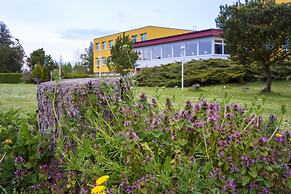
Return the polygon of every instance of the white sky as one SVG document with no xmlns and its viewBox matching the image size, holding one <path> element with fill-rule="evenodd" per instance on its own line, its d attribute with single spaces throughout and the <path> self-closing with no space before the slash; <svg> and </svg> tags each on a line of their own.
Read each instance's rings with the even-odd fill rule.
<svg viewBox="0 0 291 194">
<path fill-rule="evenodd" d="M 215 20 L 219 12 L 219 5 L 231 4 L 237 0 L 101 0 L 4 0 L 0 0 L 0 21 L 3 21 L 8 27 L 12 35 L 19 39 L 28 56 L 34 50 L 40 48 L 44 48 L 47 54 L 51 54 L 54 59 L 58 61 L 61 55 L 64 61 L 75 62 L 77 53 L 83 52 L 93 38 L 139 27 L 150 25 L 178 28 L 199 30 L 216 27 Z"/>
</svg>

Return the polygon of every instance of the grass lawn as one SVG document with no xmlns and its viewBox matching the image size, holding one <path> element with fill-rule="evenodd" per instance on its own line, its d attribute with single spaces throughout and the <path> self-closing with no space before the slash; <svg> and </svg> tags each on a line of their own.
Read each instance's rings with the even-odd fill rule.
<svg viewBox="0 0 291 194">
<path fill-rule="evenodd" d="M 264 82 L 254 82 L 243 85 L 235 84 L 227 84 L 224 90 L 224 85 L 206 86 L 196 91 L 192 91 L 188 88 L 186 88 L 182 92 L 180 88 L 158 88 L 158 93 L 156 88 L 145 88 L 147 87 L 137 88 L 137 93 L 143 92 L 150 96 L 154 96 L 160 93 L 160 99 L 163 103 L 167 97 L 173 99 L 178 106 L 184 106 L 186 100 L 192 100 L 198 97 L 203 96 L 210 99 L 216 99 L 220 100 L 224 93 L 226 91 L 230 97 L 231 102 L 237 102 L 243 104 L 250 104 L 256 95 L 260 98 L 265 98 L 265 105 L 264 114 L 266 115 L 272 113 L 280 114 L 280 107 L 283 103 L 287 105 L 287 111 L 285 117 L 291 124 L 291 81 L 274 81 L 273 84 L 272 93 L 264 94 L 260 94 L 260 90 L 264 87 Z M 6 110 L 10 108 L 21 108 L 29 112 L 35 111 L 37 107 L 36 102 L 36 85 L 28 84 L 0 84 L 0 110 Z"/>
<path fill-rule="evenodd" d="M 281 105 L 286 104 L 287 106 L 287 111 L 284 118 L 288 120 L 291 124 L 291 81 L 274 81 L 272 87 L 272 93 L 261 94 L 260 92 L 266 83 L 262 82 L 251 82 L 244 85 L 236 84 L 226 84 L 224 89 L 224 85 L 206 86 L 196 91 L 192 91 L 188 88 L 184 88 L 184 92 L 179 88 L 158 88 L 158 93 L 156 88 L 139 88 L 137 93 L 143 92 L 148 95 L 154 96 L 160 93 L 160 98 L 163 103 L 167 97 L 173 99 L 178 106 L 182 107 L 185 105 L 185 101 L 192 100 L 201 96 L 204 96 L 205 98 L 221 100 L 226 90 L 231 102 L 241 103 L 245 105 L 250 104 L 256 95 L 261 99 L 265 99 L 265 104 L 263 112 L 265 116 L 271 113 L 276 113 L 278 116 L 281 112 Z"/>
</svg>

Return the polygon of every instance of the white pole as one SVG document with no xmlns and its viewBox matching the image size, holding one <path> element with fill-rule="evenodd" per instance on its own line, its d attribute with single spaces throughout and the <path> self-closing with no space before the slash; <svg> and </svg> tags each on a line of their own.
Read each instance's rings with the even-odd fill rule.
<svg viewBox="0 0 291 194">
<path fill-rule="evenodd" d="M 102 57 L 100 55 L 99 57 L 99 78 L 101 78 L 101 64 L 102 60 L 101 62 Z"/>
<path fill-rule="evenodd" d="M 181 78 L 181 87 L 183 91 L 184 87 L 184 61 L 180 62 L 182 63 L 182 67 Z"/>
</svg>

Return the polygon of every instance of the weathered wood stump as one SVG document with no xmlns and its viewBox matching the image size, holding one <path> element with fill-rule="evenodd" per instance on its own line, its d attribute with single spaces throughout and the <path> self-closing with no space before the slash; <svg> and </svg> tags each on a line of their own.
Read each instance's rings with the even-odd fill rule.
<svg viewBox="0 0 291 194">
<path fill-rule="evenodd" d="M 38 111 L 38 116 L 39 130 L 44 133 L 49 131 L 53 131 L 53 135 L 54 139 L 55 139 L 60 123 L 61 119 L 67 119 L 74 118 L 81 122 L 82 113 L 81 109 L 83 109 L 87 102 L 90 95 L 96 97 L 94 103 L 98 106 L 103 107 L 103 111 L 108 106 L 108 102 L 126 100 L 127 96 L 130 91 L 131 83 L 128 79 L 114 78 L 107 78 L 103 79 L 93 78 L 86 78 L 80 79 L 63 80 L 56 82 L 46 82 L 38 85 L 37 89 Z M 107 91 L 110 90 L 110 93 Z"/>
</svg>

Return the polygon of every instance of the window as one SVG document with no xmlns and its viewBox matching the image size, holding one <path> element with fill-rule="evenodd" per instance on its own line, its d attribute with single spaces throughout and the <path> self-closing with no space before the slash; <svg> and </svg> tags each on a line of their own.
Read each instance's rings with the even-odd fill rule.
<svg viewBox="0 0 291 194">
<path fill-rule="evenodd" d="M 104 57 L 102 59 L 102 65 L 106 65 L 107 63 L 107 59 L 108 58 Z"/>
<path fill-rule="evenodd" d="M 212 51 L 211 46 L 212 48 L 212 43 L 209 39 L 209 41 L 200 41 L 199 44 L 199 55 L 202 55 L 211 54 L 211 49 Z"/>
<path fill-rule="evenodd" d="M 109 48 L 111 49 L 113 45 L 113 40 L 110 40 L 109 43 Z"/>
<path fill-rule="evenodd" d="M 104 42 L 102 42 L 102 50 L 106 50 L 107 46 L 107 44 L 104 40 Z"/>
<path fill-rule="evenodd" d="M 135 52 L 136 52 L 138 56 L 138 60 L 141 60 L 142 58 L 142 50 L 136 49 L 135 48 Z"/>
<path fill-rule="evenodd" d="M 215 40 L 214 50 L 215 49 L 214 51 L 216 51 L 213 53 L 218 54 L 223 54 L 223 41 L 221 40 Z"/>
<path fill-rule="evenodd" d="M 138 36 L 136 35 L 132 35 L 132 42 L 134 43 L 138 42 Z"/>
<path fill-rule="evenodd" d="M 96 58 L 96 65 L 98 69 L 100 65 L 100 61 L 99 58 Z"/>
<path fill-rule="evenodd" d="M 183 43 L 178 43 L 173 45 L 175 46 L 173 47 L 174 51 L 174 57 L 183 57 L 184 55 L 185 47 Z"/>
<path fill-rule="evenodd" d="M 193 56 L 197 55 L 197 43 L 195 42 L 186 42 L 185 44 L 186 56 Z"/>
<path fill-rule="evenodd" d="M 154 46 L 152 49 L 152 59 L 161 59 L 161 46 Z"/>
<path fill-rule="evenodd" d="M 143 33 L 142 35 L 141 33 L 141 41 L 146 41 L 147 39 L 147 33 Z"/>
<path fill-rule="evenodd" d="M 96 43 L 96 50 L 99 51 L 100 49 L 100 43 Z"/>
<path fill-rule="evenodd" d="M 168 45 L 163 45 L 162 48 L 162 54 L 163 58 L 171 58 L 172 56 L 172 44 L 166 44 Z"/>
<path fill-rule="evenodd" d="M 142 50 L 142 59 L 145 60 L 150 60 L 151 58 L 151 48 L 145 48 L 143 49 Z"/>
</svg>

